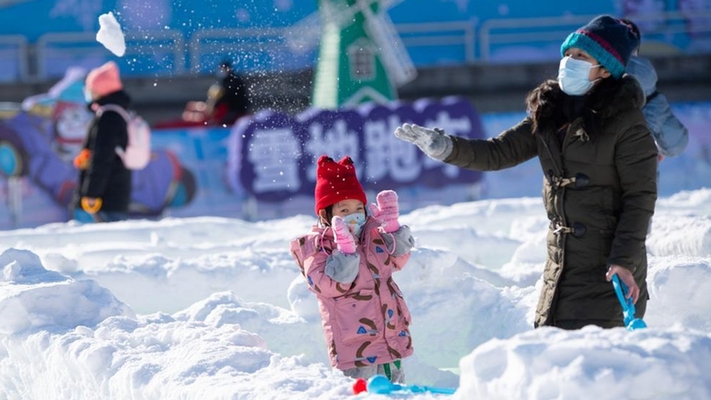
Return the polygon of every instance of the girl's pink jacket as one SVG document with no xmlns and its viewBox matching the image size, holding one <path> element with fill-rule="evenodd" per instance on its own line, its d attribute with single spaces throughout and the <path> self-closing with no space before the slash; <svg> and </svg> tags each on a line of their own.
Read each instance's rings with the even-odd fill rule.
<svg viewBox="0 0 711 400">
<path fill-rule="evenodd" d="M 331 228 L 314 227 L 311 233 L 292 241 L 290 250 L 310 288 L 317 296 L 326 340 L 332 365 L 340 370 L 381 364 L 411 356 L 413 349 L 409 328 L 411 316 L 399 288 L 392 278 L 393 271 L 400 270 L 410 258 L 410 252 L 397 256 L 391 255 L 382 236 L 387 234 L 380 231 L 378 222 L 369 217 L 363 228 L 363 241 L 357 245 L 357 252 L 360 256 L 359 273 L 352 284 L 343 284 L 333 280 L 325 274 L 327 259 L 336 246 Z"/>
</svg>

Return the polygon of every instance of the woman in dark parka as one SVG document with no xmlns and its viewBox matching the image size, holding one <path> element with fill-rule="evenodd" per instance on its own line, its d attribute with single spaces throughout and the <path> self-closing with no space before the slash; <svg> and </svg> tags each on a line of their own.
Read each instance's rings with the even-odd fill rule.
<svg viewBox="0 0 711 400">
<path fill-rule="evenodd" d="M 543 275 L 543 286 L 536 311 L 535 326 L 555 326 L 565 329 L 577 329 L 590 324 L 606 328 L 624 326 L 622 311 L 610 281 L 615 273 L 629 288 L 629 296 L 636 302 L 637 318 L 644 317 L 648 295 L 646 281 L 647 268 L 645 240 L 657 195 L 657 150 L 641 110 L 644 105 L 643 93 L 637 81 L 624 73 L 626 64 L 640 40 L 629 27 L 611 16 L 599 16 L 569 35 L 561 47 L 562 58 L 557 79 L 544 82 L 527 95 L 528 117 L 517 125 L 488 140 L 474 140 L 448 135 L 442 131 L 407 123 L 396 129 L 395 136 L 415 144 L 430 157 L 468 169 L 491 171 L 512 167 L 538 156 L 544 173 L 543 198 L 550 224 L 547 240 L 548 257 Z"/>
</svg>

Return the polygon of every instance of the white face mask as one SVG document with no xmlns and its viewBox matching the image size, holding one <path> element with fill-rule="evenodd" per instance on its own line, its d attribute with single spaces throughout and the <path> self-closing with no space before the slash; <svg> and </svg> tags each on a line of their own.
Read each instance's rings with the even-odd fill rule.
<svg viewBox="0 0 711 400">
<path fill-rule="evenodd" d="M 91 91 L 85 88 L 83 91 L 84 97 L 86 102 L 88 103 L 92 103 L 93 101 L 93 97 Z"/>
<path fill-rule="evenodd" d="M 599 67 L 600 65 L 593 65 L 588 61 L 573 59 L 568 55 L 560 60 L 559 68 L 558 81 L 562 91 L 571 96 L 580 96 L 587 93 L 598 79 L 594 81 L 589 81 L 589 75 L 592 68 Z"/>
<path fill-rule="evenodd" d="M 364 213 L 354 213 L 343 217 L 344 221 L 353 235 L 357 237 L 360 235 L 362 228 L 365 224 L 366 218 Z"/>
</svg>

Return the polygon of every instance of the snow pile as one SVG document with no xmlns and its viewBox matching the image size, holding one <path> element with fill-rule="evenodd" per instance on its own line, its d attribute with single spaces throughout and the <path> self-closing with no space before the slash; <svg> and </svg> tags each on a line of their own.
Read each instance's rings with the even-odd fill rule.
<svg viewBox="0 0 711 400">
<path fill-rule="evenodd" d="M 66 328 L 70 329 L 79 326 L 93 326 L 111 316 L 135 316 L 130 308 L 115 298 L 112 293 L 90 280 L 79 281 L 63 276 L 56 272 L 46 270 L 41 264 L 38 256 L 28 251 L 9 249 L 0 254 L 0 268 L 2 268 L 2 280 L 0 286 L 0 333 L 9 334 L 30 330 Z"/>
<path fill-rule="evenodd" d="M 47 225 L 32 229 L 0 232 L 0 261 L 0 389 L 7 398 L 138 399 L 342 399 L 350 396 L 352 381 L 330 368 L 315 296 L 310 292 L 289 253 L 289 240 L 310 230 L 316 217 L 302 216 L 253 223 L 234 219 L 207 217 L 85 225 L 73 223 Z M 418 242 L 406 267 L 394 275 L 411 310 L 414 355 L 404 360 L 407 384 L 459 388 L 456 399 L 500 398 L 693 399 L 711 397 L 711 336 L 711 258 L 704 238 L 708 231 L 709 189 L 660 199 L 648 239 L 650 299 L 645 320 L 650 328 L 632 332 L 591 327 L 571 332 L 550 328 L 532 329 L 545 253 L 546 219 L 539 198 L 492 200 L 423 208 L 400 217 L 412 230 Z M 400 397 L 420 400 L 437 398 L 425 393 Z"/>
<path fill-rule="evenodd" d="M 553 328 L 544 328 L 524 333 L 508 340 L 492 340 L 479 347 L 461 361 L 461 386 L 454 399 L 507 399 L 511 398 L 530 399 L 661 399 L 705 399 L 711 397 L 711 382 L 708 372 L 711 367 L 711 336 L 697 332 L 669 331 L 646 329 L 629 332 L 622 328 L 606 330 L 590 326 L 577 331 L 566 332 Z"/>
</svg>

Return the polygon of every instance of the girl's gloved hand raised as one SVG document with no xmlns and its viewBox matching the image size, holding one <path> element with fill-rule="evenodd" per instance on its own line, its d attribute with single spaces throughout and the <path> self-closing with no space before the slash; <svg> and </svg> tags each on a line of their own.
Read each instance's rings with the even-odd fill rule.
<svg viewBox="0 0 711 400">
<path fill-rule="evenodd" d="M 334 216 L 332 219 L 331 225 L 338 250 L 345 254 L 354 254 L 356 250 L 355 238 L 353 236 L 343 218 L 339 216 Z"/>
<path fill-rule="evenodd" d="M 370 204 L 369 208 L 372 217 L 380 221 L 385 232 L 390 233 L 394 232 L 401 228 L 398 220 L 399 216 L 399 209 L 397 193 L 391 190 L 384 190 L 379 193 L 376 198 L 377 204 Z"/>
</svg>

